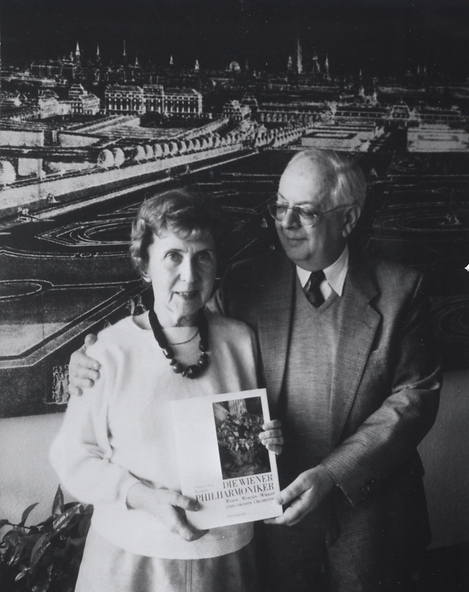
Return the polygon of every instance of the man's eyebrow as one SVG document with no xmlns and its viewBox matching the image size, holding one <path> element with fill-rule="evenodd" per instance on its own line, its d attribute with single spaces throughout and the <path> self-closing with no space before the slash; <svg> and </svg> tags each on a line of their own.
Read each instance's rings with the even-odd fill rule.
<svg viewBox="0 0 469 592">
<path fill-rule="evenodd" d="M 312 208 L 313 209 L 315 209 L 320 206 L 311 203 L 310 201 L 305 201 L 294 205 L 299 206 L 308 206 Z M 279 193 L 277 193 L 276 196 L 277 199 L 281 199 L 287 203 L 289 202 Z"/>
</svg>

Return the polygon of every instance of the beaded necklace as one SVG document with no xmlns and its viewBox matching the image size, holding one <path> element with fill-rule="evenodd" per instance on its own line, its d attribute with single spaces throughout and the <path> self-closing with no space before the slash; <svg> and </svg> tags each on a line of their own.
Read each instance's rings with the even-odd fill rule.
<svg viewBox="0 0 469 592">
<path fill-rule="evenodd" d="M 201 352 L 197 364 L 190 365 L 186 367 L 174 357 L 174 352 L 169 343 L 153 308 L 149 308 L 149 321 L 155 338 L 164 355 L 169 361 L 170 366 L 175 373 L 191 379 L 198 378 L 206 369 L 209 363 L 208 354 L 209 343 L 208 336 L 208 323 L 203 309 L 199 310 L 198 321 L 198 330 L 200 337 L 199 348 Z"/>
</svg>

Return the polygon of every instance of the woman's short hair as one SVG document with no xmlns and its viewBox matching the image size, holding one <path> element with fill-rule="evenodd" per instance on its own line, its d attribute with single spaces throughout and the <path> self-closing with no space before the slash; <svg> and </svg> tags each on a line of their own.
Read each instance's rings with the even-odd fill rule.
<svg viewBox="0 0 469 592">
<path fill-rule="evenodd" d="M 286 168 L 304 159 L 313 166 L 317 166 L 323 173 L 330 191 L 329 195 L 331 202 L 334 206 L 343 205 L 351 205 L 355 203 L 362 207 L 366 197 L 366 180 L 363 172 L 356 162 L 347 156 L 342 155 L 332 150 L 311 148 L 298 152 L 289 162 Z"/>
<path fill-rule="evenodd" d="M 132 224 L 130 246 L 130 253 L 133 264 L 141 274 L 146 272 L 149 259 L 148 249 L 153 242 L 153 235 L 162 236 L 167 232 L 175 233 L 178 237 L 188 240 L 196 240 L 202 237 L 210 236 L 214 238 L 217 249 L 222 230 L 222 217 L 220 209 L 216 206 L 211 199 L 201 193 L 191 192 L 185 189 L 174 189 L 155 195 L 147 199 L 142 203 Z"/>
</svg>

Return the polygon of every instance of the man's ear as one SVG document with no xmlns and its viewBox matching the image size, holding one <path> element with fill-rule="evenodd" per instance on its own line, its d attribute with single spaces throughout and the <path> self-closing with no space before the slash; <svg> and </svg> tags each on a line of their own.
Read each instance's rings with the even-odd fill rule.
<svg viewBox="0 0 469 592">
<path fill-rule="evenodd" d="M 342 233 L 345 239 L 349 236 L 356 225 L 360 217 L 361 213 L 361 207 L 357 204 L 353 204 L 347 208 L 345 215 L 344 224 Z"/>
</svg>

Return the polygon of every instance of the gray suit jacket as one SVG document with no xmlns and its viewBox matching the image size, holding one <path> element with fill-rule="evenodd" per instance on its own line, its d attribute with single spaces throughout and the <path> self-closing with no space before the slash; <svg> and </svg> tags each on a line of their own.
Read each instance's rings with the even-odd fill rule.
<svg viewBox="0 0 469 592">
<path fill-rule="evenodd" d="M 340 487 L 332 494 L 340 530 L 339 540 L 348 545 L 369 579 L 376 581 L 392 577 L 429 543 L 430 534 L 422 483 L 423 468 L 416 447 L 432 426 L 437 413 L 441 383 L 440 359 L 435 352 L 429 318 L 429 303 L 423 292 L 421 275 L 414 270 L 384 262 L 365 262 L 352 252 L 343 295 L 342 331 L 338 345 L 338 360 L 332 379 L 330 454 L 322 461 Z M 275 417 L 284 377 L 287 353 L 295 344 L 290 342 L 292 308 L 296 268 L 281 250 L 234 265 L 229 269 L 215 298 L 218 309 L 249 324 L 257 332 L 263 366 L 263 376 L 270 400 L 272 417 Z"/>
</svg>

